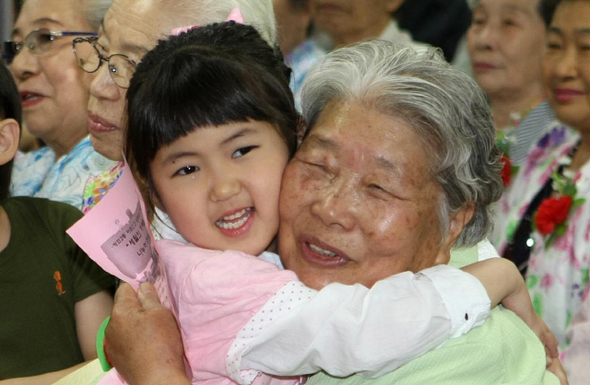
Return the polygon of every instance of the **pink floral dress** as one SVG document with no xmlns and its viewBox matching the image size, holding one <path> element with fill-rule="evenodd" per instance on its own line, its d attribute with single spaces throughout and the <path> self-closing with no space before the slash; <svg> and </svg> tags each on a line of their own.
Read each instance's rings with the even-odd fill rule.
<svg viewBox="0 0 590 385">
<path fill-rule="evenodd" d="M 570 341 L 566 338 L 566 329 L 569 325 L 573 316 L 577 314 L 580 309 L 584 299 L 588 300 L 590 256 L 590 162 L 576 173 L 573 179 L 577 188 L 577 197 L 583 197 L 587 200 L 579 206 L 571 209 L 566 223 L 567 227 L 565 234 L 556 237 L 552 243 L 548 243 L 548 235 L 542 236 L 538 231 L 534 231 L 532 235 L 534 243 L 529 262 L 529 268 L 527 274 L 527 285 L 535 308 L 559 340 L 562 347 L 567 346 Z"/>
<path fill-rule="evenodd" d="M 496 215 L 494 229 L 489 237 L 490 242 L 495 246 L 499 254 L 504 255 L 508 242 L 512 240 L 521 219 L 527 210 L 529 205 L 540 190 L 547 182 L 552 174 L 559 166 L 559 159 L 570 152 L 580 139 L 576 131 L 556 121 L 546 135 L 541 138 L 522 164 L 499 201 L 496 205 Z"/>
</svg>

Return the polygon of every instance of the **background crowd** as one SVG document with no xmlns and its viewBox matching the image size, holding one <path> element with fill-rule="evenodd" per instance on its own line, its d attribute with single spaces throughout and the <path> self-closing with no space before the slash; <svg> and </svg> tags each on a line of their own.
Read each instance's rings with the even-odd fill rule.
<svg viewBox="0 0 590 385">
<path fill-rule="evenodd" d="M 411 345 L 402 357 L 380 357 L 379 344 L 367 345 L 384 363 L 399 359 L 405 366 L 382 364 L 375 381 L 410 383 L 499 383 L 498 374 L 517 382 L 522 374 L 540 383 L 587 384 L 590 371 L 590 139 L 590 0 L 177 0 L 27 0 L 2 2 L 2 58 L 0 100 L 0 286 L 8 294 L 1 302 L 8 317 L 0 317 L 0 384 L 54 383 L 96 359 L 95 338 L 101 321 L 112 312 L 113 320 L 107 331 L 108 354 L 123 377 L 131 383 L 190 383 L 183 366 L 189 347 L 148 285 L 137 294 L 123 284 L 114 300 L 117 280 L 104 272 L 65 234 L 65 230 L 99 203 L 126 170 L 124 157 L 133 157 L 132 168 L 151 208 L 152 230 L 158 240 L 173 240 L 213 250 L 237 250 L 254 255 L 277 251 L 284 267 L 295 272 L 301 284 L 323 293 L 335 283 L 366 286 L 370 299 L 380 295 L 376 283 L 401 272 L 432 280 L 435 292 L 422 291 L 426 303 L 445 303 L 442 311 L 430 304 L 427 317 L 447 318 L 450 341 L 438 340 L 431 329 L 404 343 Z M 207 175 L 205 166 L 186 165 L 166 180 L 156 174 L 161 148 L 188 151 L 188 138 L 201 133 L 199 126 L 221 126 L 255 121 L 275 126 L 283 149 L 272 173 L 210 168 L 210 188 L 198 199 L 215 203 L 248 197 L 250 208 L 216 217 L 211 223 L 226 229 L 265 221 L 263 248 L 216 240 L 216 234 L 196 231 L 210 212 L 188 203 L 202 185 L 194 184 L 185 196 L 178 178 Z M 213 56 L 220 55 L 234 71 L 248 73 L 242 94 L 218 80 L 210 95 L 227 93 L 222 100 L 206 96 L 200 103 L 216 114 L 180 107 L 179 100 L 198 100 L 175 83 L 160 83 L 150 92 L 140 90 L 150 65 L 163 71 L 173 53 L 165 44 L 177 27 L 194 28 L 225 22 L 235 9 L 227 36 L 204 29 L 190 35 Z M 308 380 L 317 383 L 363 382 L 375 363 L 354 355 L 340 371 L 324 361 L 279 371 L 255 362 L 256 352 L 243 359 L 251 369 L 274 375 L 304 375 L 323 370 Z M 161 103 L 155 100 L 149 117 L 139 122 L 135 112 L 157 93 L 172 103 L 160 112 L 178 127 L 182 115 L 191 116 L 181 134 L 136 134 L 159 118 L 156 114 Z M 448 278 L 421 271 L 437 265 L 466 266 L 466 271 L 480 281 L 466 283 L 461 271 Z M 258 343 L 279 361 L 293 358 L 276 352 L 297 343 L 276 336 Z M 357 329 L 347 329 L 347 337 L 331 331 L 321 335 L 346 341 L 352 333 L 364 336 L 365 317 Z M 231 158 L 248 159 L 264 145 L 243 146 Z M 450 286 L 471 288 L 476 294 L 470 299 L 454 298 Z M 475 263 L 493 257 L 516 264 L 520 275 L 496 261 Z M 558 342 L 559 357 L 552 353 L 545 323 Z M 173 37 L 181 52 L 194 41 Z M 513 293 L 525 281 L 527 302 Z M 489 310 L 500 301 L 522 319 L 503 309 Z M 205 66 L 205 60 L 192 58 L 191 65 Z M 255 184 L 261 174 L 272 180 Z M 254 28 L 232 28 L 232 22 Z M 264 199 L 274 210 L 264 211 Z"/>
</svg>

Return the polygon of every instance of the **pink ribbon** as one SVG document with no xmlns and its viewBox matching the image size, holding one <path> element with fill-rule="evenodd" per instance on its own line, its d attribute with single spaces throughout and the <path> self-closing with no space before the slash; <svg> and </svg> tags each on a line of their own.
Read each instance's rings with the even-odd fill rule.
<svg viewBox="0 0 590 385">
<path fill-rule="evenodd" d="M 239 24 L 244 24 L 244 21 L 243 16 L 239 8 L 234 8 L 230 13 L 226 19 L 225 21 L 233 21 Z M 198 25 L 194 25 L 192 26 L 188 26 L 180 27 L 176 28 L 171 31 L 171 36 L 177 36 L 182 33 L 187 32 L 190 30 L 201 27 Z"/>
</svg>

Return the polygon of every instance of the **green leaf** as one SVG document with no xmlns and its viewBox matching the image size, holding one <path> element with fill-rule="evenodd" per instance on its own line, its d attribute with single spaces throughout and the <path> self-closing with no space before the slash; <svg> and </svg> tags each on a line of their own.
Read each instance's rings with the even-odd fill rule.
<svg viewBox="0 0 590 385">
<path fill-rule="evenodd" d="M 587 200 L 584 198 L 576 198 L 572 203 L 572 208 L 578 207 L 579 206 L 585 202 Z"/>
<path fill-rule="evenodd" d="M 557 225 L 554 231 L 554 234 L 557 236 L 555 237 L 560 236 L 566 233 L 567 231 L 567 222 L 560 223 L 562 224 Z"/>
<path fill-rule="evenodd" d="M 531 275 L 527 277 L 526 281 L 527 289 L 529 289 L 529 290 L 533 288 L 539 283 L 539 279 L 538 276 L 534 275 Z"/>
<path fill-rule="evenodd" d="M 538 314 L 542 317 L 543 313 L 543 299 L 541 295 L 542 294 L 536 293 L 533 299 L 533 305 L 536 312 Z"/>
<path fill-rule="evenodd" d="M 549 237 L 546 241 L 545 244 L 545 249 L 549 248 L 554 242 L 557 236 L 555 232 L 555 230 Z"/>
</svg>

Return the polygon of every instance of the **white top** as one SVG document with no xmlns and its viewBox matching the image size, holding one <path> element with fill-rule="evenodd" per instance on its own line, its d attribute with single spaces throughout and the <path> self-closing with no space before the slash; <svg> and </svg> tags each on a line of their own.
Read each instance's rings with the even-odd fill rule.
<svg viewBox="0 0 590 385">
<path fill-rule="evenodd" d="M 392 371 L 423 354 L 440 346 L 448 339 L 459 337 L 475 327 L 482 325 L 489 315 L 490 301 L 485 288 L 475 277 L 458 269 L 445 265 L 439 265 L 414 274 L 410 272 L 401 273 L 378 282 L 370 289 L 360 284 L 354 285 L 330 284 L 319 292 L 308 288 L 299 282 L 294 282 L 278 293 L 251 318 L 252 328 L 242 330 L 232 344 L 227 360 L 228 373 L 241 373 L 241 377 L 231 377 L 238 383 L 251 383 L 258 371 L 279 376 L 313 373 L 321 369 L 335 376 L 346 376 L 356 373 L 372 379 Z M 478 244 L 478 261 L 498 256 L 491 244 L 486 240 Z M 261 258 L 272 262 L 272 254 L 268 253 Z M 280 318 L 270 318 L 268 314 L 280 314 Z M 350 346 L 356 346 L 352 352 Z"/>
</svg>

